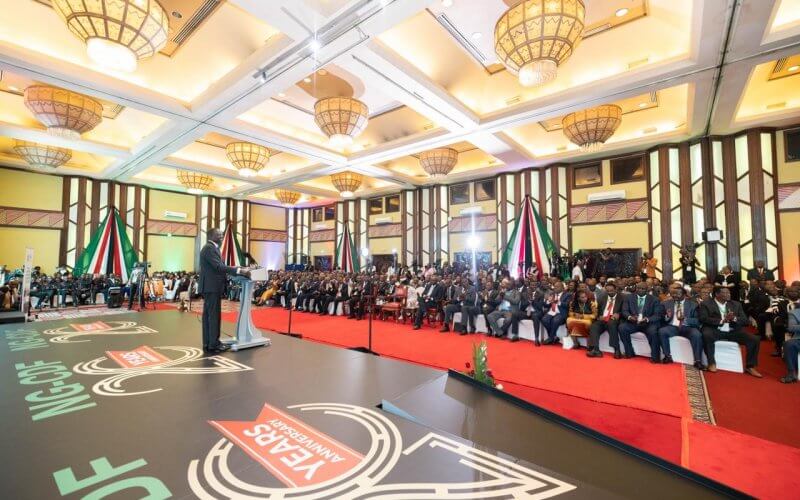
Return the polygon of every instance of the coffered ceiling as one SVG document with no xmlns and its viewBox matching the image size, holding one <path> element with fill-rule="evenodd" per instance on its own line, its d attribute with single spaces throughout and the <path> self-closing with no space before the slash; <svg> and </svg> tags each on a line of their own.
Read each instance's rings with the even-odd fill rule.
<svg viewBox="0 0 800 500">
<path fill-rule="evenodd" d="M 584 37 L 550 83 L 524 88 L 494 53 L 494 31 L 497 20 L 515 0 L 162 0 L 169 22 L 168 41 L 156 55 L 139 61 L 137 70 L 128 73 L 106 69 L 88 57 L 85 43 L 72 34 L 48 0 L 0 0 L 0 59 L 0 164 L 25 168 L 27 164 L 13 149 L 17 139 L 73 149 L 72 159 L 55 171 L 132 182 L 181 191 L 175 173 L 180 169 L 210 174 L 214 180 L 208 192 L 275 204 L 275 188 L 302 192 L 301 205 L 326 203 L 340 196 L 329 175 L 346 170 L 365 176 L 355 196 L 370 196 L 434 182 L 420 166 L 419 153 L 444 146 L 459 151 L 458 162 L 444 182 L 453 182 L 557 162 L 577 162 L 710 134 L 726 134 L 756 125 L 779 126 L 800 122 L 800 0 L 586 0 Z M 50 135 L 23 103 L 23 90 L 33 84 L 51 85 L 93 97 L 103 105 L 103 121 L 77 140 Z M 565 115 L 604 103 L 622 107 L 622 124 L 598 153 L 585 153 L 566 138 L 560 122 Z M 315 121 L 315 102 L 326 97 L 353 97 L 367 106 L 368 124 L 350 145 L 334 146 Z M 269 163 L 254 177 L 242 177 L 226 156 L 226 145 L 241 140 L 269 148 Z"/>
</svg>

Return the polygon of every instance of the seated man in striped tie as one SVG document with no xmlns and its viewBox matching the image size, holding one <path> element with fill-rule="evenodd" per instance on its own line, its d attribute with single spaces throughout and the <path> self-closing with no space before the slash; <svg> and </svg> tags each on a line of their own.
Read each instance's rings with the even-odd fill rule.
<svg viewBox="0 0 800 500">
<path fill-rule="evenodd" d="M 603 332 L 608 331 L 609 337 L 609 344 L 614 350 L 614 358 L 618 359 L 622 358 L 619 341 L 619 327 L 623 298 L 618 292 L 616 284 L 613 280 L 607 283 L 605 287 L 605 294 L 601 295 L 597 302 L 598 317 L 590 327 L 587 356 L 590 357 L 603 357 L 599 347 L 599 338 Z"/>
<path fill-rule="evenodd" d="M 677 335 L 687 338 L 691 344 L 695 368 L 702 370 L 706 368 L 702 362 L 702 350 L 703 346 L 702 335 L 699 329 L 700 324 L 697 315 L 697 303 L 686 299 L 684 289 L 677 284 L 670 289 L 671 298 L 662 303 L 665 314 L 664 325 L 659 329 L 660 345 L 664 353 L 663 364 L 673 363 L 670 348 L 669 338 Z"/>
</svg>

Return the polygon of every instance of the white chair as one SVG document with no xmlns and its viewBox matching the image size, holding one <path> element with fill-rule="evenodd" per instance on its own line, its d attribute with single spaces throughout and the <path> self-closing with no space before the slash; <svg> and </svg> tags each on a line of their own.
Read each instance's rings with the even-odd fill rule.
<svg viewBox="0 0 800 500">
<path fill-rule="evenodd" d="M 729 341 L 715 341 L 715 355 L 717 368 L 721 370 L 743 373 L 744 369 L 741 350 L 738 343 Z"/>
<path fill-rule="evenodd" d="M 483 333 L 488 333 L 488 329 L 486 323 L 484 315 L 479 313 L 476 317 L 475 326 L 476 328 L 476 332 Z M 461 322 L 461 312 L 457 312 L 453 314 L 453 323 L 449 326 L 451 326 L 451 330 L 455 330 L 454 325 Z"/>
<path fill-rule="evenodd" d="M 519 322 L 519 338 L 532 341 L 534 340 L 534 325 L 532 319 L 524 319 Z"/>
<path fill-rule="evenodd" d="M 694 363 L 694 358 L 691 343 L 687 338 L 677 335 L 669 338 L 671 355 L 674 361 L 677 362 L 690 365 Z"/>
<path fill-rule="evenodd" d="M 343 315 L 343 306 L 344 302 L 339 302 L 338 304 L 334 302 L 331 302 L 328 307 L 328 312 L 330 315 L 334 315 L 334 307 L 336 307 L 336 310 L 335 315 L 339 316 Z"/>
</svg>

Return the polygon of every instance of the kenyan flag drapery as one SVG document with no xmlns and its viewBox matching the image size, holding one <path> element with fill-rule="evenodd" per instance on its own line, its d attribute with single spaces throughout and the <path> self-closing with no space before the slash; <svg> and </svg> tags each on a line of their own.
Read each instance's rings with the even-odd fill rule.
<svg viewBox="0 0 800 500">
<path fill-rule="evenodd" d="M 544 223 L 534 207 L 532 199 L 526 194 L 520 214 L 516 220 L 514 229 L 503 253 L 501 263 L 505 265 L 514 278 L 524 274 L 535 262 L 541 274 L 549 274 L 551 270 L 549 259 L 555 250 L 555 246 L 547 231 Z"/>
<path fill-rule="evenodd" d="M 111 208 L 96 231 L 91 237 L 90 243 L 76 262 L 73 272 L 74 277 L 87 273 L 94 274 L 114 274 L 120 276 L 123 281 L 127 282 L 136 259 L 136 253 L 126 233 L 125 227 L 116 208 Z"/>
<path fill-rule="evenodd" d="M 345 222 L 341 238 L 336 247 L 334 266 L 345 272 L 359 272 L 360 266 L 355 250 L 354 244 L 350 234 L 348 224 Z"/>
<path fill-rule="evenodd" d="M 220 251 L 223 262 L 228 266 L 241 267 L 246 266 L 245 262 L 244 255 L 239 244 L 234 235 L 230 225 L 228 225 L 225 230 Z"/>
</svg>

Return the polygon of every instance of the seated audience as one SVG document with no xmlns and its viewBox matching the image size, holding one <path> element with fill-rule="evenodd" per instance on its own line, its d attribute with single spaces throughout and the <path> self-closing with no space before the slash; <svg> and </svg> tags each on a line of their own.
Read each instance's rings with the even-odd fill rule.
<svg viewBox="0 0 800 500">
<path fill-rule="evenodd" d="M 705 351 L 708 361 L 708 371 L 716 372 L 715 347 L 715 342 L 719 340 L 731 341 L 746 346 L 746 373 L 758 378 L 763 377 L 756 368 L 758 363 L 759 339 L 755 336 L 744 331 L 743 327 L 747 324 L 747 319 L 741 306 L 738 302 L 730 300 L 730 291 L 727 287 L 718 286 L 714 288 L 713 299 L 706 300 L 700 306 L 698 315 L 702 330 Z"/>
</svg>

